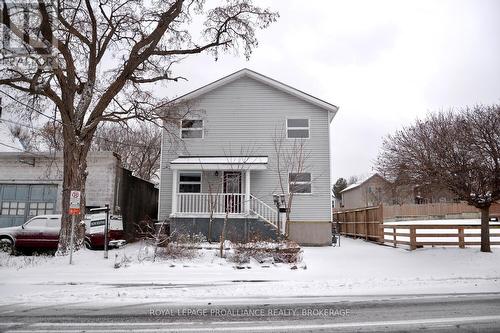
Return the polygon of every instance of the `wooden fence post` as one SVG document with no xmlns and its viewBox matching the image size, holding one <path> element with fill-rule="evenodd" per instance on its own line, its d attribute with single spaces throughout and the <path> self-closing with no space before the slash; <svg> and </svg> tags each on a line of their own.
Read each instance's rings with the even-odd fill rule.
<svg viewBox="0 0 500 333">
<path fill-rule="evenodd" d="M 415 226 L 410 226 L 410 250 L 415 250 L 416 248 L 416 231 Z"/>
<path fill-rule="evenodd" d="M 393 227 L 393 246 L 396 247 L 397 247 L 397 244 L 396 231 L 397 230 L 396 227 Z"/>
<path fill-rule="evenodd" d="M 381 239 L 381 242 L 384 243 L 385 236 L 384 233 L 385 231 L 383 227 L 384 220 L 383 215 L 383 207 L 382 203 L 379 207 L 378 212 L 378 224 L 380 231 L 379 239 Z M 382 226 L 382 228 L 379 227 Z"/>
<path fill-rule="evenodd" d="M 369 233 L 368 226 L 368 217 L 367 219 L 368 214 L 366 213 L 368 213 L 366 209 L 363 211 L 363 215 L 365 230 L 365 239 L 367 242 Z"/>
<path fill-rule="evenodd" d="M 354 213 L 354 220 L 353 218 L 354 222 L 353 220 L 354 226 L 354 238 L 357 238 L 358 234 L 357 233 L 357 221 L 356 223 L 357 219 L 357 213 L 356 211 L 352 212 Z"/>
<path fill-rule="evenodd" d="M 458 228 L 458 232 L 459 248 L 465 248 L 464 233 L 464 228 L 463 226 L 459 226 Z"/>
<path fill-rule="evenodd" d="M 345 214 L 347 214 L 344 210 L 343 217 L 343 222 L 345 225 L 345 231 L 343 232 L 348 233 L 350 231 L 349 224 L 346 222 L 348 222 L 346 217 L 347 215 Z"/>
</svg>

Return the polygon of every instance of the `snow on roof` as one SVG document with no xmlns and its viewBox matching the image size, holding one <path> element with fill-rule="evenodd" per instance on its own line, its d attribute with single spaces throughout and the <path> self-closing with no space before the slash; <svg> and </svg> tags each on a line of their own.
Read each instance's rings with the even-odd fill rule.
<svg viewBox="0 0 500 333">
<path fill-rule="evenodd" d="M 383 177 L 378 174 L 378 173 L 374 173 L 362 179 L 357 181 L 357 182 L 350 185 L 340 192 L 341 193 L 345 192 L 358 187 L 360 186 L 370 179 L 376 176 L 383 178 Z"/>
<path fill-rule="evenodd" d="M 354 183 L 348 186 L 343 190 L 342 189 L 341 193 L 352 189 L 357 187 L 361 185 L 361 183 L 359 182 L 355 182 L 357 183 Z"/>
<path fill-rule="evenodd" d="M 179 101 L 192 99 L 200 96 L 206 93 L 242 77 L 248 77 L 297 97 L 332 113 L 331 121 L 339 108 L 337 106 L 320 99 L 290 86 L 249 69 L 245 68 L 213 82 L 179 97 L 171 101 Z"/>
<path fill-rule="evenodd" d="M 200 156 L 196 157 L 190 156 L 180 157 L 170 162 L 172 169 L 187 169 L 198 170 L 202 169 L 207 170 L 212 170 L 237 168 L 258 169 L 267 169 L 268 157 L 266 156 Z"/>
<path fill-rule="evenodd" d="M 12 134 L 9 128 L 6 123 L 0 120 L 0 152 L 20 152 L 24 151 L 24 149 L 19 139 L 15 138 Z"/>
</svg>

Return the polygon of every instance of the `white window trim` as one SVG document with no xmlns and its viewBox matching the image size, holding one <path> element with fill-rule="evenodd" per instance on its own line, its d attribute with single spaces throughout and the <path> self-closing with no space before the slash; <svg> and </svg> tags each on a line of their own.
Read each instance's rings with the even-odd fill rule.
<svg viewBox="0 0 500 333">
<path fill-rule="evenodd" d="M 202 192 L 203 180 L 203 174 L 202 172 L 184 171 L 180 171 L 178 172 L 177 187 L 177 193 L 183 194 L 196 193 L 204 193 Z M 200 192 L 180 192 L 180 188 L 181 184 L 200 184 Z M 180 180 L 181 174 L 185 174 L 198 175 L 200 176 L 200 180 L 199 182 L 191 181 L 182 181 Z"/>
<path fill-rule="evenodd" d="M 192 118 L 186 118 L 188 119 L 184 119 L 180 120 L 180 138 L 183 140 L 197 140 L 204 139 L 204 132 L 205 124 L 204 119 Z M 201 128 L 183 128 L 182 126 L 182 122 L 184 121 L 200 121 L 203 123 L 202 124 Z M 202 134 L 201 138 L 185 138 L 182 136 L 182 132 L 185 131 L 200 131 L 200 129 Z"/>
<path fill-rule="evenodd" d="M 287 117 L 286 120 L 286 138 L 292 140 L 303 139 L 305 140 L 310 139 L 311 135 L 311 124 L 310 119 L 309 117 L 305 117 L 297 116 L 295 117 Z M 290 138 L 288 135 L 288 131 L 289 129 L 296 130 L 308 130 L 308 137 L 304 138 Z M 288 120 L 290 119 L 298 119 L 302 120 L 307 119 L 308 123 L 308 126 L 306 127 L 289 127 L 288 124 Z"/>
<path fill-rule="evenodd" d="M 311 180 L 308 182 L 292 182 L 295 184 L 310 184 L 311 186 L 311 192 L 309 193 L 304 193 L 294 192 L 293 195 L 297 195 L 304 196 L 302 195 L 308 196 L 313 194 L 313 174 L 310 172 L 299 172 L 302 173 L 309 173 L 311 177 Z M 288 191 L 289 195 L 291 193 L 290 188 L 290 173 L 298 173 L 296 172 L 289 172 L 288 175 Z"/>
</svg>

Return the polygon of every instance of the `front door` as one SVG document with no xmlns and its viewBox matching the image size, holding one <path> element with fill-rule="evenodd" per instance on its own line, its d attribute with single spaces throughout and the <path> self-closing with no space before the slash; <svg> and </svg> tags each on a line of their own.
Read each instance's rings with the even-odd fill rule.
<svg viewBox="0 0 500 333">
<path fill-rule="evenodd" d="M 225 195 L 225 209 L 230 213 L 241 213 L 242 204 L 241 199 L 242 198 L 241 191 L 241 172 L 237 171 L 225 171 L 223 177 L 223 188 Z"/>
</svg>

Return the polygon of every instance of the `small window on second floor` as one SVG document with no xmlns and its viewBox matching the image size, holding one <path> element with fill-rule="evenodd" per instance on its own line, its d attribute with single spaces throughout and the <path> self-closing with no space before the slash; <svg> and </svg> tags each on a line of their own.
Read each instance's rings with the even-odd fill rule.
<svg viewBox="0 0 500 333">
<path fill-rule="evenodd" d="M 287 138 L 309 138 L 309 119 L 305 118 L 291 118 L 287 119 Z"/>
<path fill-rule="evenodd" d="M 182 120 L 181 127 L 181 138 L 203 138 L 203 120 L 196 119 L 198 120 L 190 119 L 192 120 L 184 119 L 186 120 Z"/>
</svg>

